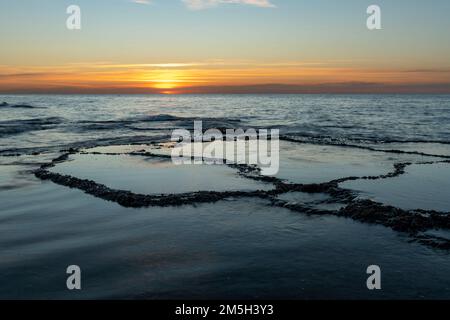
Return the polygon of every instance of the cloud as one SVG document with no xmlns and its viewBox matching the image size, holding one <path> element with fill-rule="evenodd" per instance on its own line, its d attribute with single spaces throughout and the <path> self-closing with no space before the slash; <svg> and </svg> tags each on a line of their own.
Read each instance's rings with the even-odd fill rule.
<svg viewBox="0 0 450 320">
<path fill-rule="evenodd" d="M 151 4 L 151 1 L 149 0 L 132 0 L 133 3 L 141 4 L 145 4 L 146 5 Z"/>
<path fill-rule="evenodd" d="M 275 6 L 268 0 L 181 0 L 186 4 L 189 9 L 196 10 L 200 10 L 216 6 L 222 4 L 242 4 L 249 5 L 266 8 L 274 8 Z"/>
<path fill-rule="evenodd" d="M 241 4 L 248 5 L 265 8 L 272 8 L 277 7 L 271 3 L 271 0 L 180 0 L 185 3 L 188 8 L 192 10 L 200 10 L 208 8 L 214 7 L 221 4 Z M 152 4 L 152 0 L 130 0 L 131 2 L 139 4 L 143 4 L 147 5 Z"/>
</svg>

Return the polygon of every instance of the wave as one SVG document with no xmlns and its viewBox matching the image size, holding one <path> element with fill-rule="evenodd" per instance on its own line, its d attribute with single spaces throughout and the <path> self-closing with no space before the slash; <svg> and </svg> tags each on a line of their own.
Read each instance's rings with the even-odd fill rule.
<svg viewBox="0 0 450 320">
<path fill-rule="evenodd" d="M 158 114 L 156 115 L 146 116 L 140 119 L 143 119 L 140 121 L 176 121 L 185 119 L 186 118 L 171 115 L 169 114 Z"/>
<path fill-rule="evenodd" d="M 449 140 L 441 139 L 443 140 L 433 139 L 418 139 L 410 138 L 400 139 L 396 139 L 388 137 L 366 137 L 362 138 L 352 137 L 339 136 L 323 135 L 318 135 L 306 133 L 294 133 L 290 132 L 285 134 L 286 138 L 294 139 L 299 142 L 312 143 L 340 145 L 341 144 L 353 143 L 358 144 L 380 144 L 403 143 L 431 143 L 447 145 L 450 144 Z"/>
<path fill-rule="evenodd" d="M 399 140 L 385 140 L 387 141 L 360 139 L 342 138 L 338 138 L 327 136 L 295 135 L 290 134 L 288 135 L 281 135 L 280 140 L 297 143 L 321 145 L 339 147 L 355 148 L 369 151 L 390 153 L 397 154 L 406 154 L 441 158 L 446 159 L 450 159 L 450 144 L 448 141 L 420 140 L 411 139 Z M 441 145 L 442 147 L 436 149 L 435 145 Z M 411 144 L 415 145 L 411 148 L 407 148 Z M 431 149 L 428 147 L 432 146 Z"/>
<path fill-rule="evenodd" d="M 215 118 L 209 117 L 183 117 L 166 114 L 155 114 L 157 115 L 141 116 L 116 120 L 92 121 L 81 121 L 74 123 L 75 128 L 71 130 L 82 131 L 86 131 L 128 129 L 134 131 L 152 131 L 159 130 L 163 131 L 172 130 L 179 128 L 192 129 L 194 125 L 194 121 L 202 121 L 203 129 L 216 128 L 235 128 L 237 123 L 241 123 L 241 119 L 219 117 Z"/>
<path fill-rule="evenodd" d="M 65 120 L 58 117 L 48 117 L 46 118 L 38 118 L 32 119 L 18 120 L 0 121 L 0 137 L 7 135 L 12 135 L 32 131 L 46 130 L 51 129 L 60 124 Z"/>
<path fill-rule="evenodd" d="M 6 102 L 2 102 L 1 104 L 0 102 L 0 108 L 7 108 L 24 109 L 39 109 L 43 107 L 38 107 L 26 104 L 10 104 Z"/>
</svg>

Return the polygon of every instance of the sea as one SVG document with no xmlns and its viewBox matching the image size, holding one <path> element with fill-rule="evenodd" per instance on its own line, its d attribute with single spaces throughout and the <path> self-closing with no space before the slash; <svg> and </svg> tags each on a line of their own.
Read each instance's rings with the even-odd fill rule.
<svg viewBox="0 0 450 320">
<path fill-rule="evenodd" d="M 288 184 L 320 184 L 348 177 L 367 177 L 340 181 L 339 186 L 353 192 L 356 197 L 409 212 L 434 212 L 445 215 L 450 209 L 450 95 L 119 95 L 0 95 L 0 299 L 450 299 L 450 249 L 429 245 L 409 233 L 378 223 L 370 223 L 337 214 L 344 204 L 328 199 L 327 195 L 287 192 L 279 195 L 250 197 L 231 196 L 215 201 L 203 201 L 160 206 L 130 207 L 92 194 L 75 185 L 69 186 L 37 178 L 34 171 L 70 150 L 68 161 L 55 162 L 50 172 L 95 182 L 112 189 L 141 194 L 169 196 L 197 192 L 257 191 L 274 189 L 272 182 L 245 178 L 229 166 L 175 166 L 165 158 L 155 159 L 140 151 L 164 152 L 173 130 L 192 129 L 195 121 L 203 121 L 203 128 L 279 129 L 280 133 L 280 170 L 276 177 Z M 67 267 L 75 265 L 81 269 L 81 290 L 69 290 Z M 369 290 L 367 267 L 378 265 L 381 271 L 381 290 Z M 441 225 L 422 231 L 436 239 L 450 241 L 449 228 Z M 397 163 L 407 163 L 404 173 L 387 176 Z M 312 214 L 308 208 L 323 208 L 323 214 Z M 292 204 L 305 210 L 291 210 Z M 141 152 L 141 156 L 132 155 L 133 150 Z"/>
</svg>

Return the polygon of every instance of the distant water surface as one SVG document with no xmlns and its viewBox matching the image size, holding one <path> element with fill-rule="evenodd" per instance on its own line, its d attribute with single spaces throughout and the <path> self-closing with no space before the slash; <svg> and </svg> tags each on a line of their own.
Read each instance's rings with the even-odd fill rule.
<svg viewBox="0 0 450 320">
<path fill-rule="evenodd" d="M 215 126 L 226 125 L 232 120 L 239 120 L 244 125 L 268 128 L 272 127 L 281 128 L 283 133 L 291 133 L 298 136 L 319 137 L 330 137 L 336 139 L 360 139 L 370 141 L 433 141 L 450 142 L 450 95 L 203 95 L 199 96 L 141 95 L 116 96 L 102 95 L 96 96 L 74 95 L 26 95 L 20 96 L 8 95 L 0 96 L 0 103 L 7 102 L 11 107 L 0 106 L 0 149 L 48 145 L 96 139 L 105 139 L 127 135 L 154 135 L 161 131 L 177 127 L 185 120 L 192 126 L 191 118 L 216 118 Z M 13 105 L 33 106 L 36 108 L 20 108 Z"/>
</svg>

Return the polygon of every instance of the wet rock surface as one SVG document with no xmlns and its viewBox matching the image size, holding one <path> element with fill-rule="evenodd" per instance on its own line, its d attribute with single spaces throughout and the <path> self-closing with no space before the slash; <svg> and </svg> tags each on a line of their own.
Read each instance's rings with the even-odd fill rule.
<svg viewBox="0 0 450 320">
<path fill-rule="evenodd" d="M 450 230 L 450 213 L 427 210 L 405 210 L 366 199 L 359 199 L 357 192 L 339 187 L 342 182 L 356 180 L 376 180 L 393 178 L 405 174 L 405 169 L 413 163 L 395 163 L 392 172 L 378 176 L 346 177 L 323 183 L 305 184 L 293 183 L 274 177 L 263 176 L 259 167 L 239 164 L 227 165 L 236 170 L 237 174 L 245 178 L 274 184 L 273 190 L 235 191 L 226 191 L 222 192 L 206 191 L 172 194 L 151 195 L 135 193 L 125 190 L 114 189 L 95 181 L 57 173 L 48 170 L 58 164 L 69 160 L 70 155 L 77 154 L 128 155 L 132 156 L 169 158 L 171 156 L 151 153 L 145 150 L 140 150 L 129 152 L 115 152 L 105 153 L 71 148 L 50 162 L 42 165 L 33 173 L 37 178 L 55 183 L 59 185 L 80 190 L 88 194 L 104 200 L 115 202 L 124 207 L 138 208 L 156 206 L 163 207 L 189 205 L 194 205 L 198 203 L 212 203 L 227 199 L 238 198 L 258 198 L 269 199 L 272 206 L 286 208 L 292 211 L 310 215 L 332 215 L 352 219 L 363 223 L 378 224 L 409 235 L 412 241 L 437 249 L 450 250 L 450 239 L 431 235 L 424 235 L 425 231 L 438 229 L 443 230 Z M 291 192 L 299 192 L 307 194 L 327 194 L 327 199 L 312 204 L 289 202 L 277 196 Z M 332 210 L 320 205 L 340 203 L 339 209 Z M 442 160 L 435 163 L 448 163 L 448 160 Z M 422 162 L 423 165 L 431 162 Z"/>
<path fill-rule="evenodd" d="M 365 144 L 358 144 L 340 140 L 330 137 L 318 137 L 312 136 L 296 137 L 292 137 L 288 135 L 284 135 L 279 137 L 281 140 L 288 141 L 296 143 L 306 143 L 320 145 L 330 146 L 347 147 L 357 149 L 365 150 L 373 152 L 390 153 L 394 154 L 415 155 L 439 158 L 443 158 L 450 159 L 450 155 L 446 154 L 439 154 L 417 151 L 412 151 L 397 149 L 392 149 L 386 148 L 367 145 L 367 141 L 359 141 Z M 402 144 L 409 143 L 429 143 L 448 144 L 441 141 L 434 141 L 410 140 L 406 141 L 398 140 L 385 140 L 381 141 L 369 141 L 375 143 L 384 143 L 382 144 L 391 143 L 398 143 Z"/>
<path fill-rule="evenodd" d="M 137 208 L 153 206 L 165 207 L 170 206 L 193 205 L 197 203 L 211 203 L 230 198 L 260 198 L 269 199 L 272 205 L 287 208 L 293 211 L 316 215 L 332 215 L 349 218 L 362 222 L 383 225 L 397 231 L 410 234 L 413 240 L 424 245 L 448 250 L 450 239 L 425 235 L 424 231 L 436 229 L 449 229 L 449 213 L 429 210 L 407 210 L 368 199 L 360 199 L 358 191 L 347 189 L 342 185 L 351 181 L 371 181 L 395 178 L 407 174 L 406 170 L 410 165 L 440 164 L 450 164 L 450 154 L 442 152 L 445 148 L 435 148 L 436 152 L 429 148 L 414 150 L 409 147 L 402 148 L 402 144 L 425 143 L 435 143 L 445 145 L 442 141 L 431 141 L 411 140 L 405 141 L 387 140 L 362 141 L 310 135 L 283 135 L 279 138 L 284 142 L 317 146 L 327 146 L 365 151 L 370 154 L 391 155 L 395 162 L 391 171 L 380 174 L 375 170 L 370 170 L 362 175 L 357 175 L 371 166 L 360 168 L 354 176 L 345 176 L 348 172 L 342 173 L 343 177 L 327 179 L 328 181 L 313 183 L 307 181 L 293 182 L 284 177 L 265 177 L 257 166 L 226 164 L 241 177 L 274 185 L 273 190 L 229 191 L 205 191 L 158 195 L 137 193 L 117 188 L 112 188 L 93 179 L 84 179 L 74 176 L 50 171 L 58 164 L 66 162 L 75 154 L 112 156 L 123 155 L 138 157 L 170 159 L 170 155 L 156 152 L 157 149 L 167 149 L 168 134 L 161 133 L 157 136 L 136 135 L 108 137 L 88 140 L 59 145 L 40 146 L 27 148 L 13 147 L 0 150 L 1 157 L 14 159 L 22 155 L 37 156 L 58 152 L 62 153 L 51 161 L 40 165 L 33 173 L 37 178 L 82 191 L 95 197 L 120 204 L 121 206 Z M 192 121 L 201 119 L 158 114 L 134 119 L 125 118 L 116 120 L 95 121 L 85 120 L 80 122 L 82 130 L 115 130 L 121 127 L 131 127 L 138 131 L 155 130 L 147 125 L 151 122 L 159 131 L 158 123 L 162 123 L 167 129 L 167 123 L 192 130 Z M 13 135 L 36 130 L 51 130 L 65 121 L 61 117 L 42 117 L 30 120 L 13 120 L 0 122 L 0 135 Z M 297 192 L 309 194 L 326 194 L 329 198 L 312 204 L 283 200 L 277 196 L 291 192 Z M 204 123 L 204 129 L 211 127 L 219 128 L 222 133 L 226 129 L 246 124 L 237 119 L 201 118 Z M 102 152 L 91 148 L 116 146 L 131 145 L 136 146 L 135 150 Z M 0 107 L 26 109 L 35 107 L 24 104 L 10 104 L 3 102 Z M 378 161 L 374 158 L 360 159 L 362 164 L 372 164 Z M 312 172 L 313 177 L 321 169 Z"/>
</svg>

